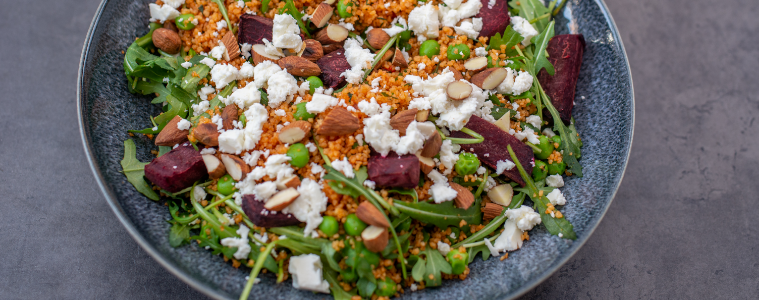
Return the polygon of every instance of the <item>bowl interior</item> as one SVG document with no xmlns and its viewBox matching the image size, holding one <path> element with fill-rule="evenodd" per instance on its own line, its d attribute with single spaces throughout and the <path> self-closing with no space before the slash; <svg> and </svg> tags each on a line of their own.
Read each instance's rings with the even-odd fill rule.
<svg viewBox="0 0 759 300">
<path fill-rule="evenodd" d="M 471 266 L 471 272 L 465 281 L 450 280 L 443 287 L 402 294 L 402 298 L 435 299 L 443 296 L 458 298 L 513 298 L 532 288 L 560 267 L 586 240 L 600 221 L 611 202 L 624 173 L 632 140 L 634 104 L 632 82 L 625 52 L 614 24 L 601 0 L 570 0 L 564 13 L 557 17 L 557 34 L 569 33 L 573 29 L 585 36 L 587 44 L 575 101 L 574 115 L 583 144 L 581 161 L 586 176 L 568 178 L 563 192 L 568 200 L 562 212 L 573 224 L 578 236 L 576 242 L 549 235 L 541 226 L 530 232 L 530 239 L 521 250 L 510 253 L 508 260 L 491 259 L 483 262 L 479 257 Z M 162 202 L 153 202 L 136 191 L 119 171 L 124 139 L 131 138 L 136 142 L 138 159 L 149 162 L 153 157 L 150 151 L 156 148 L 150 140 L 140 135 L 129 137 L 127 130 L 151 127 L 148 116 L 159 114 L 159 107 L 150 103 L 151 98 L 128 93 L 122 66 L 123 52 L 134 39 L 148 31 L 148 0 L 105 0 L 94 19 L 82 54 L 79 85 L 79 108 L 82 137 L 95 176 L 115 213 L 135 239 L 161 264 L 194 287 L 215 298 L 238 298 L 250 269 L 235 269 L 229 263 L 194 244 L 173 248 L 168 244 L 169 212 Z M 294 289 L 289 282 L 277 285 L 273 274 L 263 274 L 261 283 L 253 287 L 252 295 L 274 299 L 308 298 L 321 300 L 324 296 Z"/>
</svg>

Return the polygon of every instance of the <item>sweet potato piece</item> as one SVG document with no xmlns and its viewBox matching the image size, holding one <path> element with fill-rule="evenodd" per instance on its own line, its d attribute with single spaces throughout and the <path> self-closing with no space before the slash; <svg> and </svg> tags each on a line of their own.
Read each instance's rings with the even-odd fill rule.
<svg viewBox="0 0 759 300">
<path fill-rule="evenodd" d="M 483 23 L 483 27 L 478 37 L 491 37 L 498 33 L 502 34 L 510 23 L 510 20 L 507 1 L 494 1 L 497 3 L 489 9 L 489 0 L 481 0 L 482 4 L 479 14 L 474 17 L 477 18 L 482 18 Z"/>
<path fill-rule="evenodd" d="M 273 30 L 273 20 L 262 16 L 246 14 L 243 14 L 240 18 L 237 41 L 241 44 L 247 43 L 251 45 L 262 44 L 265 37 L 269 42 L 272 42 Z"/>
<path fill-rule="evenodd" d="M 552 103 L 559 113 L 560 117 L 564 123 L 569 124 L 574 103 L 576 86 L 581 68 L 582 58 L 584 52 L 585 42 L 583 35 L 566 34 L 554 36 L 548 43 L 547 52 L 549 55 L 549 60 L 553 65 L 555 69 L 555 74 L 551 77 L 546 70 L 541 70 L 538 75 L 538 79 L 546 93 L 550 98 Z M 543 115 L 551 116 L 547 113 Z"/>
<path fill-rule="evenodd" d="M 255 195 L 244 195 L 243 198 L 242 209 L 251 221 L 257 226 L 267 228 L 297 225 L 301 223 L 297 218 L 291 214 L 287 214 L 280 212 L 275 212 L 268 210 L 264 207 L 265 203 L 256 199 Z"/>
<path fill-rule="evenodd" d="M 531 148 L 513 136 L 502 130 L 500 128 L 477 116 L 472 116 L 466 126 L 466 127 L 483 136 L 484 140 L 482 143 L 462 145 L 462 149 L 468 151 L 476 153 L 481 162 L 494 169 L 497 169 L 497 162 L 507 159 L 512 161 L 506 146 L 511 145 L 519 161 L 529 176 L 532 173 L 534 158 L 533 152 Z M 526 184 L 519 173 L 518 168 L 515 167 L 510 170 L 505 170 L 502 174 L 523 186 Z M 459 131 L 451 132 L 451 137 L 464 138 L 472 138 L 467 134 Z"/>
<path fill-rule="evenodd" d="M 193 148 L 189 142 L 187 142 L 165 154 L 152 160 L 149 164 L 145 166 L 145 177 L 153 183 L 168 192 L 175 193 L 185 188 L 192 186 L 193 183 L 207 177 L 208 173 L 203 160 L 201 154 Z"/>
<path fill-rule="evenodd" d="M 322 71 L 322 75 L 321 75 L 325 88 L 331 88 L 336 89 L 345 85 L 346 83 L 345 77 L 341 77 L 340 74 L 351 68 L 351 67 L 346 58 L 344 49 L 339 49 L 323 56 L 323 57 L 316 61 L 316 63 Z"/>
<path fill-rule="evenodd" d="M 420 174 L 420 165 L 419 160 L 415 155 L 411 154 L 400 156 L 391 151 L 387 156 L 384 157 L 378 154 L 373 154 L 368 161 L 368 172 L 369 180 L 374 181 L 378 186 L 387 187 L 414 188 L 418 185 Z"/>
</svg>

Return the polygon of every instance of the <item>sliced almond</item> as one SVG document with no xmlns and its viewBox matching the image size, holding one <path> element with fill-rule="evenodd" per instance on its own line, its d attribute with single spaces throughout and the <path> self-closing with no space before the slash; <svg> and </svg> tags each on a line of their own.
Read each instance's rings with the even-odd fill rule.
<svg viewBox="0 0 759 300">
<path fill-rule="evenodd" d="M 226 174 L 226 169 L 224 165 L 217 157 L 211 154 L 203 154 L 202 158 L 206 167 L 210 178 L 215 179 L 220 177 Z"/>
<path fill-rule="evenodd" d="M 432 137 L 433 134 L 437 134 L 437 128 L 434 124 L 434 123 L 428 121 L 422 122 L 417 121 L 417 128 L 420 132 L 424 136 L 425 140 L 431 137 Z"/>
<path fill-rule="evenodd" d="M 429 137 L 425 142 L 420 154 L 425 157 L 433 157 L 439 153 L 442 145 L 442 139 L 439 134 L 436 133 Z"/>
<path fill-rule="evenodd" d="M 494 123 L 495 125 L 504 131 L 508 133 L 510 128 L 510 111 L 507 111 L 503 116 Z"/>
<path fill-rule="evenodd" d="M 470 190 L 465 187 L 451 181 L 449 184 L 451 188 L 457 191 L 457 195 L 454 201 L 457 208 L 464 209 L 468 209 L 473 204 L 475 200 L 473 195 Z"/>
<path fill-rule="evenodd" d="M 382 66 L 384 62 L 389 61 L 393 56 L 394 51 L 391 50 L 393 49 L 389 49 L 389 50 L 385 52 L 383 56 L 380 60 L 375 66 L 373 70 L 377 70 L 378 69 Z"/>
<path fill-rule="evenodd" d="M 324 55 L 326 55 L 332 52 L 343 48 L 343 45 L 339 43 L 331 44 L 324 44 L 322 43 L 323 56 Z"/>
<path fill-rule="evenodd" d="M 232 31 L 228 31 L 224 36 L 221 41 L 225 45 L 226 51 L 223 56 L 224 60 L 229 61 L 233 60 L 237 58 L 241 55 L 240 48 L 236 36 Z"/>
<path fill-rule="evenodd" d="M 460 71 L 454 68 L 450 67 L 447 68 L 454 74 L 454 79 L 457 81 L 464 79 L 463 76 Z"/>
<path fill-rule="evenodd" d="M 476 74 L 471 78 L 471 82 L 477 86 L 485 90 L 490 90 L 495 88 L 502 83 L 505 78 L 507 77 L 508 73 L 505 68 L 489 68 Z"/>
<path fill-rule="evenodd" d="M 361 236 L 365 246 L 369 251 L 374 252 L 380 252 L 385 249 L 388 243 L 389 238 L 387 229 L 382 227 L 374 226 L 368 226 L 361 234 Z"/>
<path fill-rule="evenodd" d="M 391 128 L 398 130 L 401 136 L 405 136 L 407 127 L 410 123 L 416 120 L 416 115 L 419 109 L 414 108 L 404 111 L 400 112 L 391 118 L 390 122 Z"/>
<path fill-rule="evenodd" d="M 390 224 L 380 210 L 368 201 L 365 201 L 360 204 L 356 210 L 356 216 L 361 220 L 366 223 L 370 225 L 386 228 L 390 227 Z"/>
<path fill-rule="evenodd" d="M 311 61 L 305 58 L 297 56 L 289 56 L 280 59 L 277 63 L 282 69 L 286 69 L 289 73 L 295 76 L 306 77 L 313 76 L 317 76 L 321 74 L 321 70 L 318 65 Z"/>
<path fill-rule="evenodd" d="M 280 180 L 279 179 L 276 183 L 278 189 L 280 190 L 284 190 L 288 188 L 296 188 L 301 185 L 300 184 L 301 182 L 298 176 L 294 175 L 286 179 Z"/>
<path fill-rule="evenodd" d="M 271 197 L 264 205 L 265 208 L 271 211 L 280 211 L 288 206 L 297 199 L 300 195 L 296 189 L 292 188 L 289 188 L 279 192 Z"/>
<path fill-rule="evenodd" d="M 366 33 L 366 39 L 370 46 L 376 49 L 381 49 L 387 44 L 391 37 L 383 29 L 379 28 L 374 28 Z"/>
<path fill-rule="evenodd" d="M 230 105 L 225 106 L 221 114 L 223 129 L 226 130 L 234 129 L 235 127 L 234 128 L 233 122 L 238 120 L 239 116 L 238 115 L 238 107 L 234 104 L 230 104 Z"/>
<path fill-rule="evenodd" d="M 475 57 L 471 59 L 464 63 L 464 66 L 467 70 L 472 71 L 476 71 L 474 72 L 480 71 L 486 68 L 488 64 L 488 60 L 487 57 Z"/>
<path fill-rule="evenodd" d="M 464 81 L 454 81 L 447 85 L 446 92 L 449 99 L 458 101 L 463 100 L 469 97 L 473 90 L 472 86 L 468 83 Z"/>
<path fill-rule="evenodd" d="M 270 55 L 266 53 L 265 48 L 266 50 L 266 46 L 262 44 L 255 44 L 257 45 L 253 45 L 251 49 L 254 63 L 257 64 L 261 63 L 264 61 L 271 61 L 276 63 L 279 59 L 279 57 Z"/>
<path fill-rule="evenodd" d="M 250 171 L 250 166 L 245 163 L 240 157 L 232 155 L 226 154 L 221 154 L 221 160 L 225 167 L 228 173 L 235 181 L 239 181 L 245 178 Z"/>
<path fill-rule="evenodd" d="M 187 141 L 187 135 L 189 134 L 189 130 L 182 130 L 178 129 L 177 125 L 183 118 L 176 116 L 166 124 L 159 134 L 155 137 L 155 144 L 159 146 L 173 146 L 182 142 Z"/>
<path fill-rule="evenodd" d="M 334 5 L 336 2 L 336 0 L 326 0 L 322 2 L 330 5 Z"/>
<path fill-rule="evenodd" d="M 349 30 L 339 25 L 335 24 L 330 24 L 315 34 L 315 39 L 324 44 L 331 44 L 343 42 L 347 38 L 349 34 Z"/>
<path fill-rule="evenodd" d="M 483 218 L 486 220 L 491 220 L 501 215 L 501 214 L 505 208 L 504 207 L 494 203 L 486 203 L 482 209 L 483 214 Z"/>
<path fill-rule="evenodd" d="M 328 24 L 329 20 L 333 16 L 334 8 L 330 4 L 322 2 L 324 3 L 319 4 L 315 10 L 311 18 L 312 23 L 317 26 L 315 27 L 321 28 Z"/>
<path fill-rule="evenodd" d="M 513 189 L 511 185 L 507 184 L 501 184 L 489 190 L 487 194 L 492 202 L 504 206 L 509 206 L 512 200 L 513 196 Z"/>
<path fill-rule="evenodd" d="M 217 125 L 213 123 L 202 123 L 193 128 L 192 133 L 193 137 L 205 145 L 213 147 L 218 146 L 218 138 L 220 133 L 217 129 Z"/>
<path fill-rule="evenodd" d="M 429 114 L 429 110 L 419 110 L 417 113 L 416 117 L 416 121 L 419 122 L 423 122 L 427 121 Z"/>
<path fill-rule="evenodd" d="M 304 139 L 309 137 L 311 132 L 311 123 L 304 121 L 295 121 L 282 128 L 278 136 L 279 140 L 283 143 L 290 144 L 296 143 Z"/>
<path fill-rule="evenodd" d="M 404 69 L 408 67 L 408 62 L 407 62 L 405 57 L 403 54 L 402 50 L 398 49 L 396 49 L 394 55 L 393 62 L 393 66 L 398 67 L 402 69 Z"/>
<path fill-rule="evenodd" d="M 339 136 L 351 134 L 361 128 L 359 119 L 342 107 L 336 107 L 326 116 L 317 131 L 317 134 L 327 136 Z"/>
<path fill-rule="evenodd" d="M 420 163 L 420 167 L 421 171 L 425 174 L 429 174 L 435 167 L 435 163 L 433 159 L 429 157 L 425 157 L 420 154 L 422 153 L 417 153 L 416 155 L 418 158 Z"/>
<path fill-rule="evenodd" d="M 304 46 L 302 51 L 299 55 L 304 58 L 310 61 L 315 62 L 319 59 L 324 56 L 323 49 L 321 43 L 313 39 L 308 39 L 304 41 Z"/>
</svg>

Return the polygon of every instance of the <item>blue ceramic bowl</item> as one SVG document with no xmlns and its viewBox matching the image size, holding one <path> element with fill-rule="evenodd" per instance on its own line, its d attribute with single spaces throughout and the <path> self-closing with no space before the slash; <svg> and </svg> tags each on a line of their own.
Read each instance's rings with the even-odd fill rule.
<svg viewBox="0 0 759 300">
<path fill-rule="evenodd" d="M 570 0 L 564 13 L 557 20 L 557 34 L 569 33 L 571 29 L 583 34 L 587 42 L 577 89 L 574 116 L 584 145 L 582 163 L 585 175 L 581 178 L 572 177 L 567 180 L 564 193 L 568 201 L 563 210 L 565 216 L 573 223 L 578 239 L 573 241 L 551 236 L 540 226 L 530 232 L 530 239 L 521 250 L 510 253 L 508 260 L 491 259 L 485 262 L 478 258 L 471 265 L 471 272 L 465 281 L 454 280 L 446 281 L 444 287 L 404 293 L 402 297 L 412 299 L 455 299 L 514 298 L 534 287 L 561 267 L 585 242 L 600 222 L 611 202 L 622 179 L 632 142 L 634 118 L 634 100 L 632 80 L 626 54 L 615 25 L 604 3 L 600 0 Z M 160 264 L 193 287 L 214 298 L 233 299 L 239 297 L 249 273 L 248 268 L 234 269 L 230 263 L 193 244 L 173 249 L 168 243 L 169 213 L 166 206 L 148 199 L 136 191 L 119 172 L 124 140 L 128 138 L 127 130 L 150 127 L 149 116 L 159 114 L 159 107 L 150 103 L 150 98 L 128 93 L 122 65 L 123 52 L 135 39 L 148 31 L 148 0 L 103 0 L 93 20 L 85 42 L 81 58 L 78 85 L 78 111 L 83 144 L 96 179 L 107 201 L 133 238 Z M 295 298 L 324 299 L 324 295 L 294 289 L 289 282 L 276 284 L 273 274 L 263 274 L 261 283 L 254 286 L 251 295 L 268 299 L 291 299 Z M 150 140 L 138 135 L 132 139 L 137 143 L 138 160 L 149 161 L 152 157 L 150 150 L 155 148 Z"/>
</svg>

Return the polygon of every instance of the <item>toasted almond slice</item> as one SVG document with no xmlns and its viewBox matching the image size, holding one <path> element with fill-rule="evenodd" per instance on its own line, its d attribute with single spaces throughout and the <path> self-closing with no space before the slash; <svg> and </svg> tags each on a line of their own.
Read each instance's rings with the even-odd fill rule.
<svg viewBox="0 0 759 300">
<path fill-rule="evenodd" d="M 221 41 L 224 45 L 227 51 L 223 55 L 224 60 L 229 61 L 237 58 L 241 55 L 240 48 L 235 35 L 232 31 L 228 31 L 224 36 Z"/>
<path fill-rule="evenodd" d="M 454 79 L 457 81 L 464 79 L 463 76 L 460 71 L 452 67 L 448 67 L 448 68 L 454 75 Z"/>
<path fill-rule="evenodd" d="M 280 190 L 284 190 L 288 188 L 297 188 L 300 184 L 301 182 L 298 176 L 294 175 L 286 179 L 280 180 L 279 179 L 276 183 L 278 189 Z"/>
<path fill-rule="evenodd" d="M 187 135 L 189 134 L 189 130 L 182 130 L 178 129 L 177 125 L 183 118 L 176 116 L 166 124 L 159 134 L 155 137 L 155 144 L 159 146 L 173 146 L 177 144 L 181 143 L 187 140 Z"/>
<path fill-rule="evenodd" d="M 326 55 L 332 52 L 343 48 L 343 46 L 341 43 L 329 44 L 324 44 L 322 43 L 323 56 L 324 55 Z"/>
<path fill-rule="evenodd" d="M 497 120 L 494 124 L 495 125 L 504 131 L 508 133 L 510 128 L 510 111 L 507 111 L 501 118 Z"/>
<path fill-rule="evenodd" d="M 383 29 L 379 28 L 374 28 L 366 33 L 366 39 L 370 46 L 376 49 L 380 49 L 386 45 L 391 37 Z"/>
<path fill-rule="evenodd" d="M 376 64 L 373 70 L 377 70 L 378 69 L 382 66 L 384 62 L 389 61 L 393 56 L 394 51 L 391 50 L 393 49 L 389 49 L 389 50 L 385 52 L 383 56 L 380 60 L 380 62 Z"/>
<path fill-rule="evenodd" d="M 319 4 L 315 10 L 311 18 L 312 23 L 317 26 L 315 27 L 321 28 L 328 24 L 329 20 L 333 16 L 334 8 L 330 4 L 322 2 L 324 3 Z"/>
<path fill-rule="evenodd" d="M 280 142 L 288 144 L 296 143 L 310 136 L 311 128 L 311 123 L 304 121 L 295 121 L 282 128 L 278 136 Z"/>
<path fill-rule="evenodd" d="M 362 239 L 367 249 L 372 252 L 381 252 L 387 246 L 389 237 L 388 236 L 388 231 L 386 228 L 375 226 L 368 226 L 361 234 Z"/>
<path fill-rule="evenodd" d="M 463 100 L 469 97 L 472 93 L 473 89 L 470 84 L 464 81 L 454 81 L 447 85 L 446 92 L 449 99 L 458 101 Z"/>
<path fill-rule="evenodd" d="M 473 204 L 475 200 L 473 195 L 470 190 L 465 187 L 451 181 L 449 184 L 451 188 L 457 191 L 457 195 L 454 201 L 457 208 L 464 209 L 468 209 Z"/>
<path fill-rule="evenodd" d="M 429 114 L 429 110 L 419 110 L 417 113 L 416 117 L 416 121 L 419 122 L 423 122 L 427 121 Z"/>
<path fill-rule="evenodd" d="M 340 136 L 350 134 L 361 128 L 359 119 L 342 107 L 336 107 L 326 116 L 317 131 L 317 134 L 327 136 Z"/>
<path fill-rule="evenodd" d="M 360 204 L 356 210 L 356 216 L 361 220 L 367 224 L 385 228 L 388 228 L 390 225 L 384 215 L 372 204 L 368 201 L 365 201 Z"/>
<path fill-rule="evenodd" d="M 305 58 L 297 56 L 288 56 L 280 59 L 277 63 L 280 67 L 287 70 L 287 72 L 295 76 L 306 77 L 313 76 L 317 76 L 321 74 L 321 70 L 318 65 L 311 61 Z"/>
<path fill-rule="evenodd" d="M 335 24 L 330 24 L 315 34 L 315 39 L 324 44 L 331 44 L 343 42 L 347 38 L 349 34 L 349 30 L 339 25 Z"/>
<path fill-rule="evenodd" d="M 425 157 L 433 157 L 439 153 L 442 145 L 442 139 L 439 134 L 433 134 L 426 140 L 420 154 Z"/>
<path fill-rule="evenodd" d="M 494 203 L 486 203 L 482 209 L 483 214 L 483 218 L 486 220 L 491 220 L 497 217 L 502 213 L 505 208 L 504 207 Z"/>
<path fill-rule="evenodd" d="M 288 206 L 297 199 L 300 195 L 296 189 L 292 188 L 289 188 L 279 192 L 271 197 L 264 205 L 265 208 L 271 211 L 280 211 Z"/>
<path fill-rule="evenodd" d="M 326 0 L 322 2 L 330 5 L 334 5 L 336 2 L 336 0 Z"/>
<path fill-rule="evenodd" d="M 422 156 L 420 152 L 415 155 L 418 157 L 420 163 L 420 167 L 421 171 L 425 174 L 429 174 L 435 167 L 435 164 L 432 158 Z"/>
<path fill-rule="evenodd" d="M 416 115 L 419 109 L 414 108 L 404 111 L 400 112 L 391 118 L 390 122 L 391 128 L 398 130 L 401 136 L 405 136 L 407 127 L 410 123 L 416 120 Z"/>
<path fill-rule="evenodd" d="M 500 68 L 499 67 L 486 69 L 476 74 L 471 78 L 471 82 L 477 86 L 485 90 L 490 90 L 495 88 L 502 83 L 505 78 L 507 77 L 508 73 L 505 68 Z"/>
<path fill-rule="evenodd" d="M 266 50 L 266 46 L 262 44 L 255 44 L 257 45 L 253 45 L 251 50 L 253 55 L 253 60 L 255 64 L 258 64 L 263 62 L 264 61 L 268 60 L 276 63 L 279 59 L 279 57 L 270 55 L 266 53 L 265 48 Z"/>
<path fill-rule="evenodd" d="M 464 67 L 468 70 L 476 72 L 484 69 L 487 67 L 488 61 L 487 57 L 475 57 L 471 59 L 464 63 Z"/>
<path fill-rule="evenodd" d="M 225 106 L 221 114 L 223 129 L 225 130 L 234 129 L 234 127 L 233 122 L 238 120 L 239 116 L 238 115 L 238 108 L 235 104 L 231 104 L 226 106 Z"/>
<path fill-rule="evenodd" d="M 492 202 L 504 206 L 509 206 L 512 200 L 513 196 L 513 189 L 511 185 L 507 184 L 501 184 L 489 190 L 487 194 Z"/>
<path fill-rule="evenodd" d="M 304 41 L 304 46 L 302 51 L 299 55 L 304 58 L 310 61 L 315 62 L 319 59 L 324 56 L 322 44 L 317 41 L 313 39 L 308 39 Z"/>
<path fill-rule="evenodd" d="M 396 49 L 394 55 L 393 62 L 393 66 L 398 67 L 402 69 L 404 69 L 408 67 L 408 62 L 407 62 L 405 57 L 400 49 Z"/>
<path fill-rule="evenodd" d="M 202 158 L 206 167 L 210 178 L 215 179 L 220 177 L 226 174 L 226 169 L 224 165 L 217 157 L 211 154 L 203 154 Z"/>
<path fill-rule="evenodd" d="M 221 160 L 230 176 L 236 181 L 239 181 L 245 178 L 250 171 L 250 166 L 247 165 L 240 157 L 232 155 L 226 154 L 221 154 Z"/>
<path fill-rule="evenodd" d="M 218 138 L 220 133 L 217 129 L 217 125 L 213 123 L 202 123 L 193 128 L 192 133 L 193 137 L 205 145 L 213 147 L 218 146 Z"/>
</svg>

